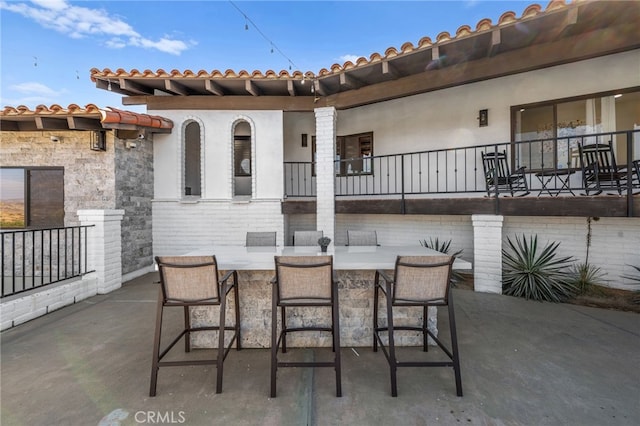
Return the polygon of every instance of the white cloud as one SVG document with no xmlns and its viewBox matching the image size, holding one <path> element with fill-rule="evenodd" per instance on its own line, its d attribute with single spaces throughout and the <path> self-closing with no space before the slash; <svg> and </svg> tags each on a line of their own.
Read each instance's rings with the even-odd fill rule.
<svg viewBox="0 0 640 426">
<path fill-rule="evenodd" d="M 31 94 L 37 95 L 39 97 L 45 98 L 55 96 L 59 94 L 59 92 L 54 90 L 43 84 L 36 82 L 27 82 L 9 86 L 9 89 L 16 91 L 16 92 L 28 95 Z"/>
<path fill-rule="evenodd" d="M 358 58 L 360 58 L 361 57 L 357 55 L 347 54 L 339 57 L 339 58 L 343 63 L 349 61 L 355 64 Z"/>
<path fill-rule="evenodd" d="M 83 7 L 72 5 L 64 0 L 36 0 L 32 2 L 33 6 L 23 3 L 0 1 L 0 9 L 16 13 L 33 20 L 44 27 L 67 35 L 72 38 L 82 38 L 90 36 L 96 36 L 109 37 L 105 43 L 108 47 L 117 48 L 122 48 L 126 46 L 133 46 L 156 50 L 175 55 L 179 55 L 190 47 L 190 43 L 164 36 L 158 40 L 153 40 L 143 36 L 121 18 L 109 14 L 106 10 Z"/>
</svg>

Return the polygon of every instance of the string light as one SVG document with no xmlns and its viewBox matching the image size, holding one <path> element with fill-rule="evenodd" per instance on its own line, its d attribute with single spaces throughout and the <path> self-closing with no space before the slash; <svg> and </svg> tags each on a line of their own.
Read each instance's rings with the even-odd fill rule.
<svg viewBox="0 0 640 426">
<path fill-rule="evenodd" d="M 38 62 L 38 58 L 35 56 L 33 56 L 34 60 L 34 67 L 37 67 L 38 65 L 37 60 Z"/>
<path fill-rule="evenodd" d="M 245 19 L 245 30 L 249 30 L 249 22 L 258 32 L 271 46 L 271 53 L 274 53 L 274 49 L 276 51 L 288 61 L 289 65 L 289 70 L 292 70 L 292 66 L 298 68 L 289 57 L 284 54 L 272 40 L 268 38 L 252 20 L 236 5 L 233 1 L 229 0 L 229 2 Z"/>
<path fill-rule="evenodd" d="M 108 84 L 107 89 L 108 91 L 112 91 L 111 82 L 112 81 L 108 80 Z"/>
</svg>

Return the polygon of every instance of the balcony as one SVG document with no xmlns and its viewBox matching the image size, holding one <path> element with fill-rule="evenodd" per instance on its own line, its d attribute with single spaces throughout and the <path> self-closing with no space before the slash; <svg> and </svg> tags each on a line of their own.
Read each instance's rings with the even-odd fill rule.
<svg viewBox="0 0 640 426">
<path fill-rule="evenodd" d="M 640 130 L 634 130 L 512 142 L 339 160 L 335 164 L 336 175 L 335 180 L 336 213 L 421 214 L 498 214 L 507 215 L 640 217 L 640 170 L 640 162 L 633 159 L 640 158 Z M 310 162 L 287 162 L 284 166 L 285 201 L 282 208 L 285 213 L 315 213 L 315 165 Z M 581 162 L 578 147 L 593 144 L 610 144 L 617 160 L 617 169 L 623 172 L 618 182 L 612 185 L 610 180 L 597 182 L 598 188 L 594 188 L 593 182 L 585 182 L 583 171 L 593 165 Z M 505 152 L 511 172 L 524 166 L 524 177 L 529 191 L 512 194 L 504 192 L 498 188 L 488 188 L 482 158 L 483 154 Z"/>
</svg>

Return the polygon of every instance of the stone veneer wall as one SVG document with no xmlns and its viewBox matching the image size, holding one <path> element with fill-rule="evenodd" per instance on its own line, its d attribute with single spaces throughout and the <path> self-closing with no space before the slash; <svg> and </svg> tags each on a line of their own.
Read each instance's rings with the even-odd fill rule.
<svg viewBox="0 0 640 426">
<path fill-rule="evenodd" d="M 1 166 L 6 167 L 12 166 L 19 167 L 64 167 L 64 177 L 65 217 L 64 222 L 66 226 L 79 225 L 77 213 L 78 209 L 114 209 L 116 204 L 116 192 L 114 182 L 114 137 L 112 132 L 107 132 L 107 152 L 93 151 L 89 149 L 90 131 L 1 131 L 0 135 L 1 141 L 0 148 Z M 60 142 L 51 142 L 50 136 L 59 136 Z"/>
<path fill-rule="evenodd" d="M 144 273 L 146 268 L 153 264 L 152 205 L 154 179 L 153 174 L 153 149 L 152 136 L 148 135 L 145 139 L 131 140 L 137 146 L 127 149 L 125 140 L 116 139 L 114 144 L 115 148 L 115 171 L 116 209 L 124 210 L 124 216 L 121 224 L 122 242 L 122 275 L 130 274 L 137 275 Z"/>
</svg>

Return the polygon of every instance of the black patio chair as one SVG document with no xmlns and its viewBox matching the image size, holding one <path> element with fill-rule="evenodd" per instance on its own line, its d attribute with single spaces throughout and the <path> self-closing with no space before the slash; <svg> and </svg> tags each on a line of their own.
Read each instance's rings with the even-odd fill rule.
<svg viewBox="0 0 640 426">
<path fill-rule="evenodd" d="M 160 274 L 160 286 L 157 307 L 155 335 L 153 349 L 150 391 L 150 396 L 155 396 L 159 368 L 167 366 L 212 365 L 217 366 L 216 393 L 222 393 L 223 363 L 234 342 L 237 350 L 241 350 L 240 333 L 240 319 L 237 272 L 233 270 L 229 271 L 219 280 L 216 256 L 167 256 L 155 258 Z M 183 337 L 185 341 L 185 352 L 191 352 L 191 333 L 206 330 L 218 331 L 218 345 L 215 359 L 187 359 L 164 361 L 162 360 Z M 161 351 L 163 312 L 165 307 L 182 307 L 184 311 L 184 326 L 181 332 Z M 190 307 L 219 306 L 219 324 L 214 326 L 191 326 Z M 227 298 L 232 290 L 234 294 L 235 325 L 227 325 L 226 316 Z M 228 345 L 225 347 L 225 331 L 233 331 Z"/>
<path fill-rule="evenodd" d="M 520 167 L 511 173 L 508 162 L 507 156 L 505 151 L 499 152 L 481 152 L 487 193 L 489 197 L 503 193 L 510 193 L 513 197 L 517 193 L 521 193 L 517 196 L 524 196 L 530 193 L 525 173 L 525 166 Z"/>
<path fill-rule="evenodd" d="M 273 280 L 272 309 L 271 373 L 271 398 L 276 397 L 276 381 L 277 369 L 281 367 L 334 367 L 336 377 L 336 397 L 342 397 L 341 378 L 340 338 L 338 296 L 338 284 L 334 276 L 332 256 L 275 256 L 276 275 Z M 284 362 L 278 360 L 278 349 L 282 347 L 282 353 L 286 353 L 287 349 L 286 337 L 288 333 L 305 331 L 328 332 L 332 334 L 333 361 L 322 361 Z M 311 308 L 314 312 L 319 307 L 329 307 L 331 314 L 330 324 L 289 325 L 287 321 L 287 308 L 294 308 L 296 313 L 305 308 Z M 281 319 L 280 332 L 278 332 L 278 310 L 280 310 Z"/>
<path fill-rule="evenodd" d="M 452 267 L 455 257 L 444 256 L 397 256 L 394 277 L 389 277 L 383 270 L 378 270 L 375 275 L 373 325 L 373 349 L 375 353 L 380 345 L 389 364 L 391 379 L 391 395 L 397 397 L 397 367 L 453 367 L 454 371 L 457 396 L 463 396 L 456 330 L 452 296 L 450 289 Z M 421 331 L 423 339 L 423 351 L 428 352 L 428 337 L 429 335 L 451 361 L 419 361 L 401 362 L 397 360 L 395 341 L 396 331 Z M 430 306 L 447 306 L 449 315 L 450 349 L 444 343 L 428 329 L 428 310 Z M 414 312 L 414 307 L 421 308 L 422 318 L 418 315 L 411 317 L 411 312 L 403 313 L 404 321 L 417 316 L 420 325 L 395 325 L 394 309 L 402 307 Z M 387 326 L 379 325 L 378 308 L 380 293 L 385 295 Z M 386 331 L 388 338 L 388 349 L 384 345 L 380 334 Z"/>
<path fill-rule="evenodd" d="M 611 143 L 596 143 L 587 145 L 579 144 L 578 147 L 580 154 L 580 163 L 582 171 L 582 176 L 584 188 L 587 196 L 591 192 L 595 195 L 600 194 L 605 189 L 615 189 L 618 194 L 622 194 L 626 184 L 627 173 L 626 168 L 617 166 L 614 152 Z"/>
</svg>

